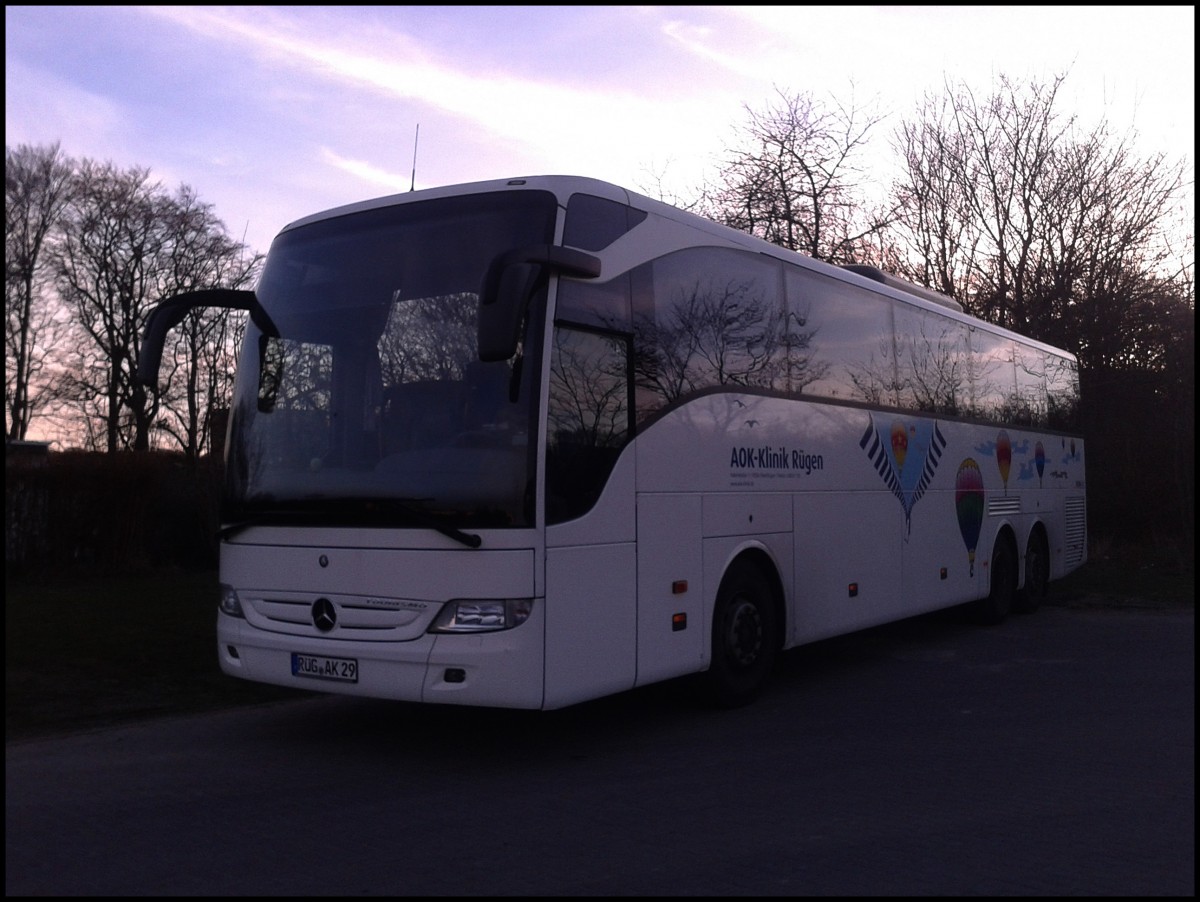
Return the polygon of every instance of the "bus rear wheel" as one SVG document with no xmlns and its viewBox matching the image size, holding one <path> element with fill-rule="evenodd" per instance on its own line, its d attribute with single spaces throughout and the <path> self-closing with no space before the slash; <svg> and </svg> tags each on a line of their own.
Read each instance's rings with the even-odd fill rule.
<svg viewBox="0 0 1200 902">
<path fill-rule="evenodd" d="M 738 561 L 731 566 L 722 580 L 714 610 L 710 667 L 706 674 L 708 695 L 712 702 L 722 708 L 738 707 L 750 703 L 759 695 L 774 665 L 779 647 L 779 632 L 773 588 L 761 569 L 746 561 Z"/>
<path fill-rule="evenodd" d="M 1001 535 L 996 540 L 990 563 L 990 590 L 989 595 L 975 603 L 975 612 L 979 621 L 986 625 L 995 625 L 1004 621 L 1012 611 L 1016 602 L 1018 578 L 1018 561 L 1013 543 L 1007 536 Z"/>
<path fill-rule="evenodd" d="M 1032 613 L 1040 607 L 1048 592 L 1050 564 L 1048 547 L 1045 533 L 1038 527 L 1031 533 L 1027 546 L 1025 564 L 1025 581 L 1023 589 L 1016 595 L 1016 611 L 1023 613 Z"/>
</svg>

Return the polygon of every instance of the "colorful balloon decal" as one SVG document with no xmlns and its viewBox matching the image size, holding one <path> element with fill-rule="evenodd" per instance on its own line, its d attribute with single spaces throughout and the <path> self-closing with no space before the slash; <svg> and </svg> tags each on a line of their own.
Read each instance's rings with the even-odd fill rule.
<svg viewBox="0 0 1200 902">
<path fill-rule="evenodd" d="M 1012 449 L 1010 440 L 1007 432 L 1002 430 L 997 436 L 996 447 L 996 456 L 1000 474 L 1006 492 L 1007 488 L 1007 482 L 1010 470 L 1012 458 Z"/>
<path fill-rule="evenodd" d="M 1039 488 L 1042 484 L 1042 479 L 1045 466 L 1046 457 L 1044 447 L 1041 441 L 1038 441 L 1035 446 L 1035 464 L 1039 479 Z"/>
<path fill-rule="evenodd" d="M 891 444 L 894 457 L 899 468 L 902 472 L 907 453 L 908 443 L 908 429 L 902 421 L 897 420 L 892 424 L 891 433 Z"/>
<path fill-rule="evenodd" d="M 962 461 L 958 470 L 956 480 L 955 501 L 959 527 L 968 552 L 970 571 L 972 578 L 977 543 L 980 533 L 984 510 L 984 492 L 982 474 L 975 460 L 970 457 Z"/>
<path fill-rule="evenodd" d="M 882 427 L 871 417 L 859 445 L 867 454 L 876 472 L 902 505 L 905 516 L 906 535 L 911 534 L 912 511 L 927 489 L 937 470 L 940 459 L 947 443 L 936 422 L 918 421 L 915 425 L 907 426 L 901 420 Z M 912 464 L 905 469 L 906 460 Z"/>
</svg>

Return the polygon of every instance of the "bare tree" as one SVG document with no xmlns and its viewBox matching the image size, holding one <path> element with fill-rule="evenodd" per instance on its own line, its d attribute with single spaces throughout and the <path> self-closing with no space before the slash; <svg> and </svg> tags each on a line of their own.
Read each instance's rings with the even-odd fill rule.
<svg viewBox="0 0 1200 902">
<path fill-rule="evenodd" d="M 162 188 L 150 181 L 148 169 L 136 168 L 121 172 L 110 163 L 102 165 L 86 159 L 78 169 L 75 194 L 64 222 L 63 238 L 56 257 L 56 287 L 61 296 L 72 308 L 79 335 L 69 379 L 69 399 L 83 418 L 104 423 L 102 430 L 88 427 L 89 440 L 110 453 L 122 448 L 149 449 L 149 427 L 155 413 L 155 403 L 133 377 L 144 317 L 151 303 L 155 272 L 166 242 L 161 220 Z"/>
<path fill-rule="evenodd" d="M 47 287 L 47 246 L 71 197 L 73 162 L 62 154 L 58 143 L 43 147 L 19 146 L 15 151 L 6 147 L 6 433 L 10 440 L 25 440 L 33 418 L 54 398 L 53 382 L 48 378 L 47 365 L 63 327 L 62 318 Z"/>
<path fill-rule="evenodd" d="M 747 109 L 748 120 L 719 175 L 720 188 L 709 191 L 704 203 L 706 216 L 812 257 L 836 263 L 856 262 L 861 256 L 861 244 L 891 221 L 887 211 L 869 212 L 863 182 L 863 155 L 869 136 L 883 116 L 833 101 L 831 107 L 807 94 L 790 95 L 778 90 L 775 101 L 760 110 Z"/>
<path fill-rule="evenodd" d="M 964 86 L 947 86 L 945 96 L 930 96 L 896 134 L 906 173 L 894 187 L 900 215 L 889 233 L 900 273 L 959 299 L 973 314 L 1077 353 L 1082 369 L 1084 429 L 1092 440 L 1094 466 L 1089 471 L 1099 516 L 1110 529 L 1154 531 L 1165 521 L 1193 523 L 1194 394 L 1179 374 L 1194 372 L 1194 250 L 1192 234 L 1170 230 L 1191 196 L 1184 163 L 1158 153 L 1143 158 L 1134 151 L 1133 136 L 1115 136 L 1106 122 L 1084 130 L 1073 116 L 1060 116 L 1058 94 L 1067 76 L 1059 75 L 1046 84 L 1019 84 L 1001 76 L 997 89 L 983 98 Z M 1166 482 L 1169 473 L 1187 473 L 1174 487 Z"/>
<path fill-rule="evenodd" d="M 162 430 L 193 456 L 203 449 L 207 422 L 215 406 L 227 404 L 234 323 L 218 315 L 194 315 L 180 331 L 170 359 L 164 392 L 149 392 L 134 378 L 145 320 L 153 304 L 167 295 L 196 288 L 240 286 L 255 277 L 261 258 L 245 258 L 243 247 L 230 240 L 209 206 L 202 204 L 186 185 L 172 196 L 141 167 L 126 170 L 85 160 L 78 168 L 75 191 L 63 221 L 62 238 L 55 253 L 55 285 L 60 296 L 71 308 L 78 340 L 71 345 L 66 398 L 82 424 L 84 446 L 113 451 L 125 448 L 144 451 L 151 446 L 151 429 L 163 410 Z"/>
<path fill-rule="evenodd" d="M 896 145 L 905 166 L 905 177 L 894 186 L 897 214 L 884 245 L 893 245 L 896 249 L 885 268 L 955 298 L 964 298 L 971 283 L 969 268 L 980 254 L 981 229 L 971 213 L 971 202 L 966 196 L 972 185 L 960 174 L 969 156 L 965 139 L 950 124 L 953 120 L 950 98 L 927 97 L 915 116 L 900 125 Z M 876 258 L 882 265 L 882 251 Z"/>
<path fill-rule="evenodd" d="M 899 269 L 906 276 L 959 299 L 969 311 L 983 318 L 1079 352 L 1086 364 L 1113 358 L 1115 340 L 1128 350 L 1129 330 L 1120 328 L 1123 318 L 1136 316 L 1137 298 L 1166 261 L 1162 217 L 1185 188 L 1182 165 L 1160 155 L 1138 160 L 1127 139 L 1115 140 L 1104 123 L 1089 131 L 1080 131 L 1074 117 L 1059 117 L 1057 97 L 1066 76 L 1060 74 L 1049 83 L 1020 85 L 1001 75 L 998 90 L 982 99 L 965 86 L 948 87 L 945 96 L 928 95 L 916 114 L 900 126 L 896 141 L 906 171 L 895 187 L 899 216 L 890 233 L 901 253 Z"/>
</svg>

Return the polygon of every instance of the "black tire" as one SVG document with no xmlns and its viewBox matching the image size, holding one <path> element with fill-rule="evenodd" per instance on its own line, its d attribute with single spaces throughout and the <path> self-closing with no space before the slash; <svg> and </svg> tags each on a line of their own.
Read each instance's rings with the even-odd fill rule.
<svg viewBox="0 0 1200 902">
<path fill-rule="evenodd" d="M 1049 549 L 1044 531 L 1037 527 L 1031 534 L 1027 546 L 1025 564 L 1025 584 L 1016 597 L 1016 610 L 1021 613 L 1031 613 L 1037 610 L 1046 598 L 1048 591 L 1050 568 Z"/>
<path fill-rule="evenodd" d="M 990 590 L 989 595 L 975 603 L 975 611 L 978 621 L 986 625 L 996 625 L 1004 621 L 1013 610 L 1016 602 L 1018 579 L 1018 562 L 1013 545 L 1008 537 L 1002 535 L 997 538 L 990 564 Z"/>
<path fill-rule="evenodd" d="M 758 697 L 772 670 L 780 647 L 778 622 L 772 585 L 759 568 L 745 561 L 735 561 L 722 580 L 714 608 L 710 667 L 706 674 L 708 699 L 718 707 L 731 708 L 748 704 Z"/>
</svg>

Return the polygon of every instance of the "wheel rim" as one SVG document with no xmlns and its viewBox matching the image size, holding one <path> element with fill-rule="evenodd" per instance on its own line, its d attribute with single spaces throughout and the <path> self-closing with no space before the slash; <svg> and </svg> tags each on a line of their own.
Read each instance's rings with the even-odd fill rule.
<svg viewBox="0 0 1200 902">
<path fill-rule="evenodd" d="M 749 598 L 739 597 L 731 604 L 724 634 L 725 645 L 730 662 L 741 668 L 753 667 L 761 654 L 764 628 L 761 614 L 757 605 Z"/>
</svg>

